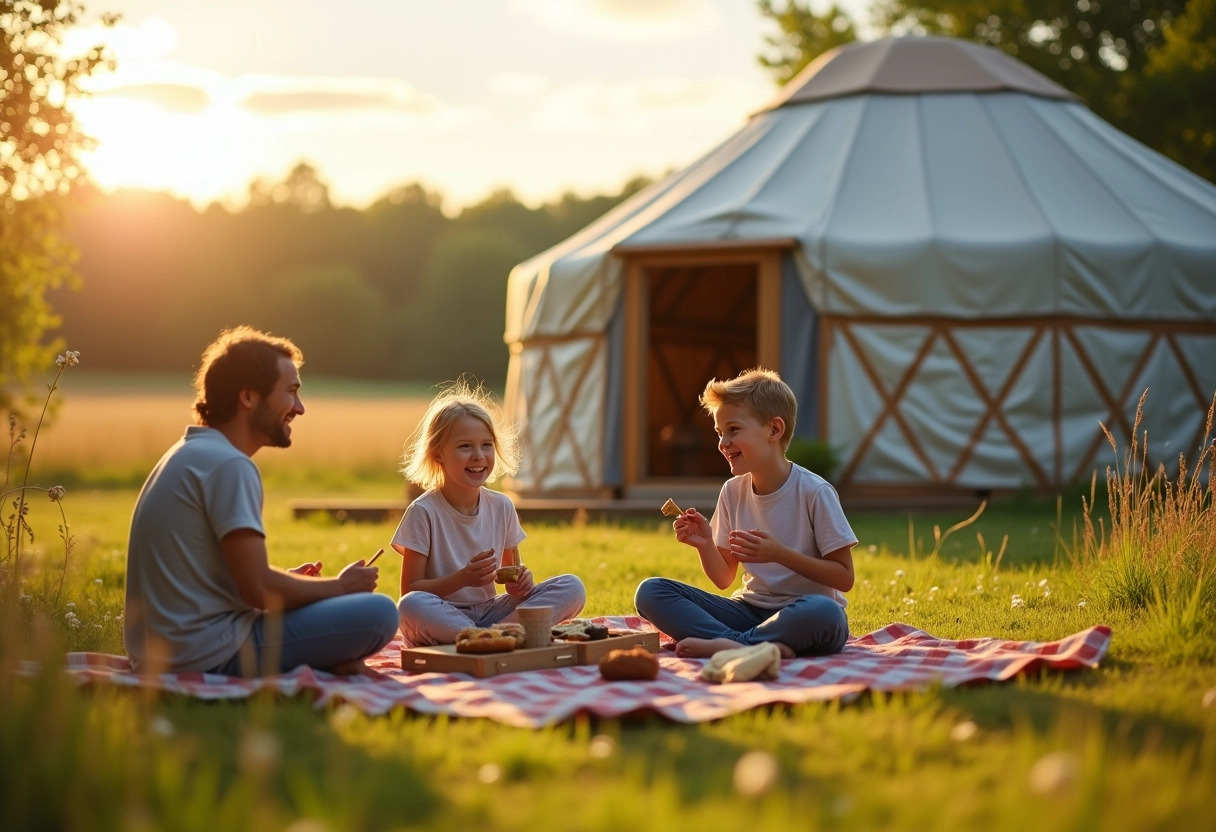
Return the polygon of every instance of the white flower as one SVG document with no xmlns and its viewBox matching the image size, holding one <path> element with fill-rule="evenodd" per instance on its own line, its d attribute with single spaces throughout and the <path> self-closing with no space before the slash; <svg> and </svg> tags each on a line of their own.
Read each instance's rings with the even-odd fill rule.
<svg viewBox="0 0 1216 832">
<path fill-rule="evenodd" d="M 910 597 L 906 597 L 903 599 L 903 603 L 908 606 L 914 605 L 917 603 L 916 600 Z"/>
<path fill-rule="evenodd" d="M 101 578 L 97 578 L 92 582 L 97 586 L 102 586 L 103 582 Z"/>
<path fill-rule="evenodd" d="M 935 585 L 929 589 L 929 593 L 934 593 L 939 591 L 939 586 Z"/>
<path fill-rule="evenodd" d="M 56 367 L 71 367 L 79 364 L 80 351 L 67 350 L 64 354 L 58 355 L 55 360 Z"/>
<path fill-rule="evenodd" d="M 871 544 L 867 547 L 867 551 L 870 553 L 876 553 L 877 551 L 877 547 L 875 544 Z"/>
<path fill-rule="evenodd" d="M 1019 594 L 1013 594 L 1011 601 L 1011 608 L 1019 608 L 1024 606 L 1024 602 L 1022 596 Z"/>
<path fill-rule="evenodd" d="M 491 763 L 485 763 L 480 768 L 478 772 L 478 778 L 481 783 L 490 784 L 497 782 L 501 776 L 501 769 L 497 764 Z"/>
<path fill-rule="evenodd" d="M 753 750 L 743 754 L 736 763 L 733 774 L 733 780 L 736 791 L 744 797 L 759 797 L 772 789 L 776 784 L 779 774 L 779 763 L 769 751 Z"/>
<path fill-rule="evenodd" d="M 903 578 L 905 573 L 903 569 L 897 569 L 895 572 L 896 577 L 899 578 Z"/>
<path fill-rule="evenodd" d="M 975 736 L 978 731 L 978 728 L 975 722 L 968 720 L 956 724 L 951 730 L 950 735 L 951 739 L 957 742 L 964 742 Z"/>
<path fill-rule="evenodd" d="M 1085 600 L 1081 600 L 1078 604 L 1078 609 L 1083 609 L 1087 607 L 1087 601 Z"/>
<path fill-rule="evenodd" d="M 1056 751 L 1041 757 L 1032 767 L 1029 777 L 1031 790 L 1040 794 L 1060 793 L 1072 786 L 1080 773 L 1080 764 L 1076 755 L 1067 751 Z"/>
<path fill-rule="evenodd" d="M 1048 585 L 1048 581 L 1045 577 L 1044 579 L 1040 580 L 1038 584 L 1039 587 L 1045 587 Z"/>
<path fill-rule="evenodd" d="M 68 602 L 65 606 L 66 609 L 71 610 L 75 608 L 76 606 L 75 602 Z"/>
<path fill-rule="evenodd" d="M 604 734 L 598 734 L 591 739 L 588 750 L 589 756 L 596 759 L 605 759 L 609 757 L 613 754 L 615 747 L 615 742 L 612 737 Z"/>
</svg>

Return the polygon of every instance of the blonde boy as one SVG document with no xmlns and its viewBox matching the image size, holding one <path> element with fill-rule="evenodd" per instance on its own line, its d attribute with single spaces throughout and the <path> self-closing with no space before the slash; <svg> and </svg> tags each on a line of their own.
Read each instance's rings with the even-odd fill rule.
<svg viewBox="0 0 1216 832">
<path fill-rule="evenodd" d="M 795 427 L 797 404 L 793 393 L 775 372 L 756 368 L 727 381 L 710 380 L 699 401 L 713 419 L 720 451 L 728 462 L 732 476 L 721 489 L 712 523 L 695 509 L 686 509 L 673 523 L 677 540 L 696 549 L 704 572 L 719 589 L 730 587 L 742 565 L 742 586 L 729 599 L 668 578 L 646 578 L 636 590 L 635 603 L 638 613 L 677 641 L 677 655 L 704 658 L 720 650 L 773 641 L 785 657 L 832 654 L 843 649 L 849 633 L 843 594 L 852 588 L 855 579 L 850 549 L 858 543 L 832 486 L 821 477 L 789 461 L 785 455 Z"/>
</svg>

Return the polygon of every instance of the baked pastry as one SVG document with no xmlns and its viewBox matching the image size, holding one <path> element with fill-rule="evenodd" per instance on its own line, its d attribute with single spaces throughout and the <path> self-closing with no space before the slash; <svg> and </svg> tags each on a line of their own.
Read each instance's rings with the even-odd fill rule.
<svg viewBox="0 0 1216 832">
<path fill-rule="evenodd" d="M 504 584 L 518 580 L 522 573 L 524 568 L 522 565 L 510 565 L 499 568 L 496 572 L 495 577 L 495 583 Z"/>
<path fill-rule="evenodd" d="M 661 512 L 664 516 L 673 517 L 678 517 L 684 512 L 672 499 L 668 498 L 661 508 Z"/>
<path fill-rule="evenodd" d="M 775 679 L 779 677 L 781 656 L 779 648 L 770 641 L 739 648 L 720 651 L 713 654 L 700 673 L 702 679 L 715 683 L 752 681 L 757 678 Z"/>
<path fill-rule="evenodd" d="M 517 648 L 521 648 L 525 647 L 526 637 L 525 627 L 521 624 L 512 622 L 503 622 L 505 623 L 496 624 L 493 629 L 499 631 L 502 635 L 511 637 L 515 639 Z"/>
<path fill-rule="evenodd" d="M 612 681 L 623 680 L 652 680 L 657 677 L 659 666 L 658 657 L 641 645 L 636 645 L 629 649 L 615 649 L 608 652 L 599 662 L 599 667 L 602 678 Z"/>
<path fill-rule="evenodd" d="M 608 638 L 608 630 L 606 626 L 594 623 L 586 619 L 573 619 L 551 627 L 552 638 L 578 642 L 595 641 Z"/>
<path fill-rule="evenodd" d="M 502 630 L 493 628 L 467 628 L 458 632 L 455 647 L 457 653 L 474 653 L 478 654 L 508 652 L 515 650 L 517 646 L 516 638 L 510 634 L 505 634 Z"/>
</svg>

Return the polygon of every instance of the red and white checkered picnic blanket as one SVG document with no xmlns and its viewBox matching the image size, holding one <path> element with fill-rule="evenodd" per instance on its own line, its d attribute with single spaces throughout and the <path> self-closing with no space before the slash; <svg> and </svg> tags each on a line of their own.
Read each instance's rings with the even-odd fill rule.
<svg viewBox="0 0 1216 832">
<path fill-rule="evenodd" d="M 852 699 L 866 690 L 887 692 L 917 690 L 937 683 L 947 688 L 981 681 L 1003 681 L 1040 669 L 1065 670 L 1096 667 L 1108 650 L 1112 632 L 1102 624 L 1052 642 L 1009 641 L 992 638 L 941 640 L 906 624 L 895 623 L 861 637 L 851 637 L 843 652 L 827 657 L 784 660 L 777 680 L 717 685 L 700 680 L 699 672 L 706 660 L 677 658 L 665 637 L 658 678 L 650 682 L 606 682 L 593 665 L 510 673 L 481 679 L 464 674 L 434 673 L 409 674 L 400 669 L 401 640 L 394 641 L 367 663 L 378 673 L 347 678 L 303 667 L 279 676 L 250 680 L 198 673 L 143 675 L 132 673 L 127 657 L 95 653 L 69 653 L 67 670 L 81 685 L 104 684 L 149 688 L 204 699 L 236 699 L 267 689 L 289 697 L 309 691 L 318 707 L 345 701 L 372 715 L 403 707 L 419 713 L 489 718 L 508 725 L 534 727 L 560 722 L 582 712 L 608 718 L 639 712 L 653 712 L 680 723 L 708 721 L 767 704 Z M 630 615 L 594 619 L 615 628 L 653 629 L 646 621 Z"/>
</svg>

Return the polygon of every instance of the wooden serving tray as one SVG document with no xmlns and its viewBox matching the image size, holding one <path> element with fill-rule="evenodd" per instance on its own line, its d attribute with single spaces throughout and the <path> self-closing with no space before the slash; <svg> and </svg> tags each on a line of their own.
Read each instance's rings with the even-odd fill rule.
<svg viewBox="0 0 1216 832">
<path fill-rule="evenodd" d="M 599 661 L 613 649 L 628 649 L 636 645 L 643 645 L 649 652 L 657 653 L 659 649 L 660 638 L 658 632 L 641 632 L 622 635 L 611 635 L 605 639 L 583 642 L 559 642 L 576 648 L 579 665 L 593 664 L 598 665 Z"/>
<path fill-rule="evenodd" d="M 579 655 L 573 644 L 561 643 L 547 647 L 535 648 L 522 648 L 507 652 L 482 654 L 457 653 L 454 644 L 402 649 L 401 664 L 403 670 L 416 673 L 434 672 L 451 673 L 466 673 L 479 678 L 520 671 L 579 665 Z"/>
</svg>

